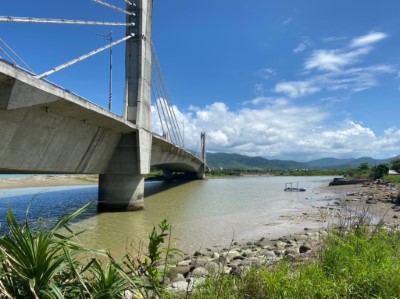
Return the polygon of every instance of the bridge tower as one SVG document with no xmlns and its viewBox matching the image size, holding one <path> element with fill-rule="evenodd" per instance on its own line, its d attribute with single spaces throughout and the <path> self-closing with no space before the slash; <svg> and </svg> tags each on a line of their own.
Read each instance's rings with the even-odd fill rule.
<svg viewBox="0 0 400 299">
<path fill-rule="evenodd" d="M 124 114 L 124 119 L 135 124 L 139 127 L 137 132 L 123 135 L 104 174 L 99 175 L 99 200 L 98 207 L 99 211 L 124 210 L 138 210 L 143 209 L 144 191 L 144 175 L 150 172 L 150 164 L 152 140 L 151 127 L 151 56 L 151 41 L 153 0 L 130 0 L 131 4 L 127 3 L 127 11 L 134 13 L 127 16 L 127 23 L 135 23 L 135 26 L 127 26 L 127 35 L 134 34 L 135 36 L 126 42 Z"/>
</svg>

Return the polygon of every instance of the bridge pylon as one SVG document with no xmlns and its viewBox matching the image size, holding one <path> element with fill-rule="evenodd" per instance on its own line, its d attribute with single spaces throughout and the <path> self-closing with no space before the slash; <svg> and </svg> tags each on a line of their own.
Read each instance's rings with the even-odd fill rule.
<svg viewBox="0 0 400 299">
<path fill-rule="evenodd" d="M 124 119 L 137 125 L 139 131 L 123 135 L 115 152 L 105 172 L 99 176 L 99 200 L 98 207 L 99 211 L 122 210 L 138 210 L 143 209 L 144 193 L 144 175 L 150 172 L 151 149 L 152 145 L 151 120 L 151 66 L 152 62 L 151 43 L 153 0 L 131 0 L 132 4 L 127 3 L 127 11 L 133 14 L 127 16 L 127 23 L 135 23 L 135 26 L 127 27 L 127 36 L 132 34 L 136 35 L 126 42 L 125 63 L 125 85 L 124 108 Z"/>
</svg>

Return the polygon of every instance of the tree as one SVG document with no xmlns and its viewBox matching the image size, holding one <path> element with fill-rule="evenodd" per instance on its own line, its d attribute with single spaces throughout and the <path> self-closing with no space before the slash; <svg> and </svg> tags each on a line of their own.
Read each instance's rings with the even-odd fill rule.
<svg viewBox="0 0 400 299">
<path fill-rule="evenodd" d="M 391 169 L 396 171 L 396 172 L 400 173 L 400 158 L 397 158 L 391 161 Z"/>
<path fill-rule="evenodd" d="M 384 175 L 388 174 L 389 169 L 388 165 L 384 164 L 378 164 L 378 165 L 371 168 L 371 172 L 370 177 L 375 180 L 375 179 L 379 179 L 383 177 Z"/>
<path fill-rule="evenodd" d="M 361 163 L 358 167 L 359 170 L 369 170 L 369 168 L 370 168 L 368 163 Z"/>
</svg>

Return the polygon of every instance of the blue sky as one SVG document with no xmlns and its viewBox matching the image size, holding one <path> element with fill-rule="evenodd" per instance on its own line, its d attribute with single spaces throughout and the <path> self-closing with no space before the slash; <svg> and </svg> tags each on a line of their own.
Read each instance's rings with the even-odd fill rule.
<svg viewBox="0 0 400 299">
<path fill-rule="evenodd" d="M 398 155 L 400 146 L 399 112 L 400 108 L 400 42 L 400 2 L 394 0 L 382 1 L 323 1 L 317 0 L 297 1 L 173 0 L 154 0 L 153 37 L 166 83 L 179 120 L 185 123 L 185 144 L 191 148 L 198 148 L 200 131 L 205 128 L 208 138 L 208 150 L 239 153 L 253 156 L 304 161 L 325 157 L 345 158 L 367 156 L 382 158 Z M 39 74 L 103 45 L 107 42 L 96 33 L 107 33 L 112 29 L 115 40 L 124 36 L 124 28 L 0 23 L 0 36 Z M 124 15 L 87 0 L 20 0 L 6 1 L 0 5 L 0 15 L 42 17 L 124 22 Z M 52 81 L 102 106 L 107 107 L 108 79 L 108 52 L 104 52 L 47 78 Z M 122 108 L 124 65 L 124 45 L 114 47 L 114 111 L 121 115 Z M 155 112 L 153 120 L 155 130 L 159 130 L 159 122 Z M 124 8 L 123 0 L 108 0 L 114 4 Z"/>
</svg>

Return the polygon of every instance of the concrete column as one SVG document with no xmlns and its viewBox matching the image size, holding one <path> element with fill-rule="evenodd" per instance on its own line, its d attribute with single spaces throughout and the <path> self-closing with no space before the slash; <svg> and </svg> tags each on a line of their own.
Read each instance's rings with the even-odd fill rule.
<svg viewBox="0 0 400 299">
<path fill-rule="evenodd" d="M 127 34 L 135 34 L 135 36 L 127 41 L 125 57 L 125 85 L 124 108 L 124 118 L 137 125 L 139 131 L 123 136 L 104 174 L 99 176 L 99 200 L 98 211 L 123 210 L 131 211 L 143 209 L 144 189 L 144 175 L 150 172 L 151 148 L 152 144 L 151 123 L 151 96 L 150 92 L 151 76 L 151 36 L 153 0 L 131 0 L 135 5 L 127 4 L 127 10 L 135 14 L 127 16 L 127 23 L 135 23 L 135 27 L 127 27 Z"/>
<path fill-rule="evenodd" d="M 98 212 L 113 211 L 135 211 L 143 209 L 144 195 L 144 175 L 113 175 L 99 175 L 99 182 L 98 205 Z"/>
</svg>

